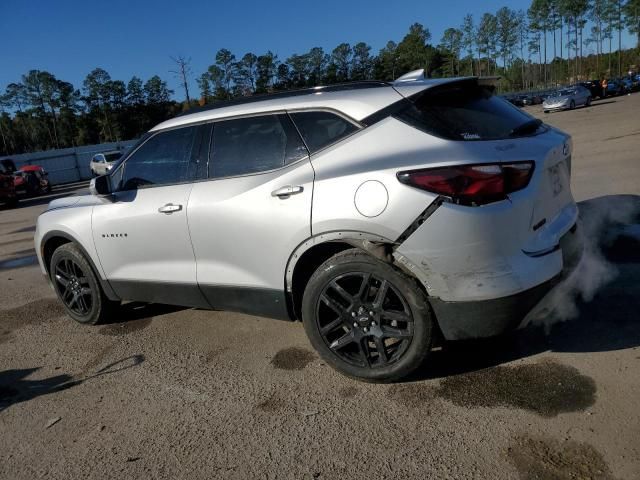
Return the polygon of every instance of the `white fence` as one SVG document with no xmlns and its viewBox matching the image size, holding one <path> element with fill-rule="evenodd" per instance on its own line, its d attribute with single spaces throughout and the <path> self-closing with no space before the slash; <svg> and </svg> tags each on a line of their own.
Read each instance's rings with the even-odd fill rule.
<svg viewBox="0 0 640 480">
<path fill-rule="evenodd" d="M 13 160 L 18 168 L 25 165 L 38 165 L 43 167 L 49 174 L 49 178 L 52 184 L 61 184 L 84 180 L 91 178 L 91 173 L 89 169 L 89 164 L 94 154 L 99 153 L 118 150 L 124 151 L 133 145 L 137 141 L 135 140 L 121 142 L 107 143 L 72 148 L 53 150 L 1 157 L 0 160 L 7 159 Z"/>
</svg>

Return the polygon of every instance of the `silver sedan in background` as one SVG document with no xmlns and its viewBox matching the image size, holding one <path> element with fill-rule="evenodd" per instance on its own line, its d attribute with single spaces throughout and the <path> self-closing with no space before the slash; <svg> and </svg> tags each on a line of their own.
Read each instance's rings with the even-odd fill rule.
<svg viewBox="0 0 640 480">
<path fill-rule="evenodd" d="M 543 109 L 545 113 L 556 110 L 562 110 L 573 109 L 577 106 L 590 106 L 592 99 L 591 94 L 589 90 L 581 86 L 574 86 L 559 90 L 548 97 L 543 103 Z"/>
</svg>

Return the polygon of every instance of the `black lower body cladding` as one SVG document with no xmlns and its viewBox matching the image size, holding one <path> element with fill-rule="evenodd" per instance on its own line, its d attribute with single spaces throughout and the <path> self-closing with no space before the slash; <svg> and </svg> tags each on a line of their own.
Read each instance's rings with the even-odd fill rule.
<svg viewBox="0 0 640 480">
<path fill-rule="evenodd" d="M 487 300 L 463 302 L 450 302 L 435 298 L 429 299 L 444 337 L 448 340 L 458 340 L 489 337 L 498 335 L 518 328 L 529 312 L 557 285 L 573 272 L 582 258 L 583 246 L 580 236 L 577 231 L 576 224 L 559 241 L 559 248 L 562 252 L 563 260 L 563 269 L 557 276 L 535 287 L 510 296 Z"/>
</svg>

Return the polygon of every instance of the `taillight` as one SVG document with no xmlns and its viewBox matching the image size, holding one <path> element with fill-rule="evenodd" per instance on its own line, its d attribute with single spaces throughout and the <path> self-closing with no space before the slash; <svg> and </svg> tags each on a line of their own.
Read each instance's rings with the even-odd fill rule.
<svg viewBox="0 0 640 480">
<path fill-rule="evenodd" d="M 528 184 L 534 170 L 534 162 L 527 161 L 504 164 L 483 164 L 442 167 L 401 172 L 397 174 L 398 180 L 402 183 L 450 198 L 456 203 L 467 205 L 480 205 L 505 199 L 508 194 L 525 188 Z"/>
</svg>

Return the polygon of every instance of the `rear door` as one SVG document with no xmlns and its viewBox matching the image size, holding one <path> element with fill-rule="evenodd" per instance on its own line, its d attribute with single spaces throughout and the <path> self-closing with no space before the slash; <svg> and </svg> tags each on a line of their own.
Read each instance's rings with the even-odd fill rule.
<svg viewBox="0 0 640 480">
<path fill-rule="evenodd" d="M 140 146 L 113 174 L 111 178 L 117 189 L 110 200 L 94 207 L 92 222 L 93 237 L 101 264 L 109 281 L 118 295 L 125 299 L 193 306 L 208 306 L 197 288 L 195 260 L 187 222 L 187 206 L 193 185 L 192 180 L 197 177 L 198 166 L 204 164 L 199 162 L 204 133 L 202 127 L 190 126 L 157 133 Z"/>
<path fill-rule="evenodd" d="M 305 147 L 288 115 L 283 112 L 214 122 L 213 127 L 207 181 L 198 182 L 194 185 L 189 201 L 188 218 L 197 265 L 197 280 L 202 291 L 211 305 L 215 308 L 288 319 L 284 289 L 286 265 L 294 248 L 310 236 L 311 210 L 314 174 Z"/>
</svg>

